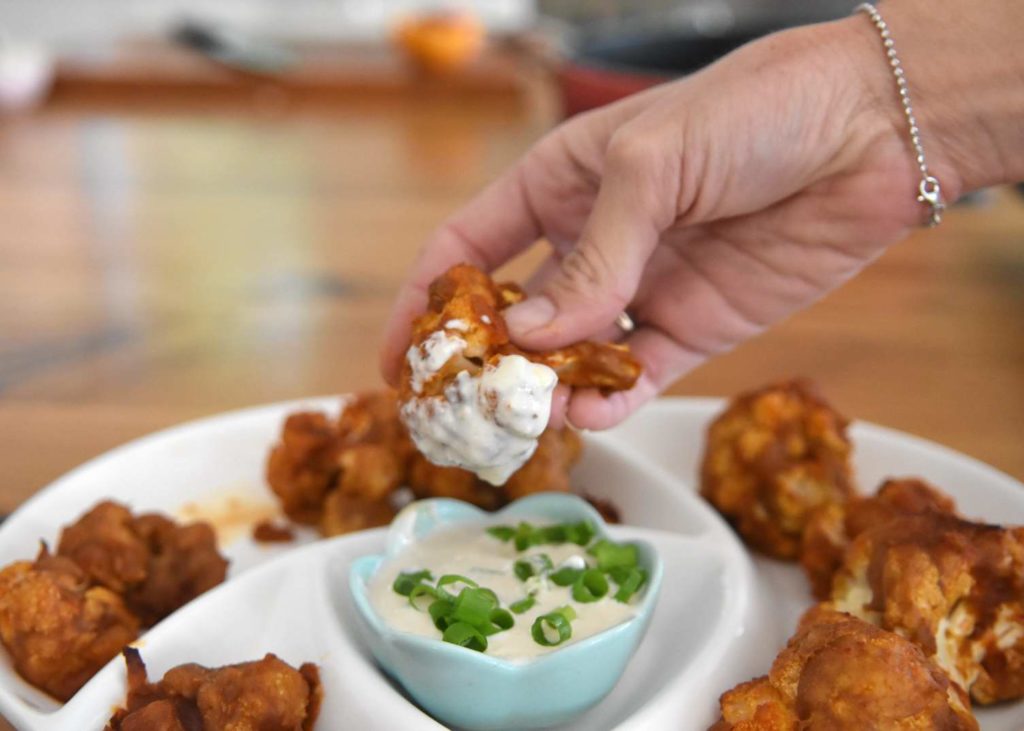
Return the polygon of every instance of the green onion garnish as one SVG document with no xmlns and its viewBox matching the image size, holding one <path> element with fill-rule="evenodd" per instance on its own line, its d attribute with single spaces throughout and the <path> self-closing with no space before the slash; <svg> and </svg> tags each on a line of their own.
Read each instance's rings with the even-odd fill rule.
<svg viewBox="0 0 1024 731">
<path fill-rule="evenodd" d="M 515 622 L 514 618 L 508 610 L 501 608 L 493 609 L 490 615 L 489 620 L 492 624 L 497 626 L 502 632 L 510 629 L 514 626 Z"/>
<path fill-rule="evenodd" d="M 646 573 L 643 569 L 633 568 L 621 583 L 619 581 L 619 587 L 614 596 L 616 600 L 623 603 L 627 603 L 630 599 L 643 585 L 646 581 Z"/>
<path fill-rule="evenodd" d="M 489 620 L 481 629 L 482 633 L 487 636 L 511 629 L 514 625 L 515 621 L 512 615 L 508 610 L 501 608 L 496 608 L 490 613 Z"/>
<path fill-rule="evenodd" d="M 490 534 L 504 541 L 513 540 L 518 551 L 523 551 L 532 546 L 548 544 L 558 545 L 570 542 L 583 546 L 588 544 L 594 537 L 595 531 L 594 526 L 585 521 L 574 523 L 564 523 L 547 526 L 537 527 L 525 522 L 519 523 L 514 529 L 508 526 L 496 526 L 487 530 Z"/>
<path fill-rule="evenodd" d="M 493 593 L 488 590 L 476 588 L 466 588 L 461 591 L 456 601 L 452 615 L 454 621 L 463 622 L 475 627 L 482 627 L 487 623 L 492 612 L 497 608 L 498 604 L 494 597 Z"/>
<path fill-rule="evenodd" d="M 476 651 L 483 652 L 487 649 L 488 644 L 486 638 L 481 632 L 471 625 L 461 622 L 454 622 L 444 630 L 442 640 L 454 644 Z"/>
<path fill-rule="evenodd" d="M 558 586 L 568 586 L 574 583 L 580 576 L 584 570 L 570 567 L 564 567 L 553 573 L 549 574 L 549 579 Z"/>
<path fill-rule="evenodd" d="M 518 560 L 514 564 L 514 572 L 520 580 L 525 581 L 533 576 L 538 575 L 552 568 L 553 564 L 550 558 L 547 554 L 539 554 Z"/>
<path fill-rule="evenodd" d="M 637 549 L 635 545 L 627 544 L 619 544 L 602 538 L 588 549 L 588 553 L 596 558 L 599 570 L 608 571 L 622 567 L 629 568 L 634 567 L 638 564 Z"/>
<path fill-rule="evenodd" d="M 468 587 L 476 588 L 479 585 L 473 580 L 463 576 L 455 574 L 447 574 L 440 577 L 437 582 L 437 588 L 441 589 L 446 586 L 459 583 L 466 585 Z M 450 598 L 454 599 L 455 595 L 445 592 Z"/>
<path fill-rule="evenodd" d="M 566 606 L 541 616 L 536 619 L 531 628 L 531 633 L 534 640 L 542 646 L 556 646 L 570 639 L 572 635 L 571 620 L 576 618 L 576 612 L 570 607 Z"/>
<path fill-rule="evenodd" d="M 522 614 L 527 611 L 535 605 L 536 601 L 535 597 L 532 594 L 522 599 L 512 603 L 510 606 L 511 611 L 516 614 Z"/>
<path fill-rule="evenodd" d="M 442 632 L 448 627 L 451 622 L 451 616 L 455 605 L 451 601 L 444 599 L 439 599 L 431 604 L 428 610 L 435 627 Z"/>
<path fill-rule="evenodd" d="M 409 596 L 413 588 L 425 581 L 434 580 L 431 572 L 427 570 L 400 573 L 396 578 L 393 584 L 393 590 L 397 593 L 404 596 Z"/>
<path fill-rule="evenodd" d="M 410 605 L 419 611 L 426 611 L 430 602 L 418 602 L 419 597 L 427 596 L 434 600 L 447 600 L 448 595 L 435 587 L 423 583 L 415 585 L 408 596 Z"/>
<path fill-rule="evenodd" d="M 513 538 L 515 534 L 515 529 L 509 526 L 500 525 L 498 526 L 494 526 L 486 529 L 486 532 L 493 537 L 503 542 L 507 542 Z"/>
<path fill-rule="evenodd" d="M 573 584 L 572 593 L 573 599 L 584 604 L 594 602 L 608 594 L 609 585 L 604 573 L 598 569 L 589 569 L 582 572 Z"/>
</svg>

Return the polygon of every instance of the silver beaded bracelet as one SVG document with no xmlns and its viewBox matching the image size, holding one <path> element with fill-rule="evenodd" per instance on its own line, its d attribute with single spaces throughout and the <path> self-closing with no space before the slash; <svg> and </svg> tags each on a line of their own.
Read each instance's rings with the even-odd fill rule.
<svg viewBox="0 0 1024 731">
<path fill-rule="evenodd" d="M 917 200 L 930 206 L 929 226 L 934 227 L 940 223 L 946 206 L 942 196 L 939 182 L 930 172 L 927 166 L 919 128 L 912 108 L 908 86 L 902 66 L 896 52 L 889 28 L 875 6 L 870 3 L 863 3 L 856 8 L 854 12 L 865 12 L 879 31 L 889 62 L 894 74 L 901 103 L 909 125 L 910 138 L 916 154 L 916 161 L 922 177 L 919 184 Z"/>
</svg>

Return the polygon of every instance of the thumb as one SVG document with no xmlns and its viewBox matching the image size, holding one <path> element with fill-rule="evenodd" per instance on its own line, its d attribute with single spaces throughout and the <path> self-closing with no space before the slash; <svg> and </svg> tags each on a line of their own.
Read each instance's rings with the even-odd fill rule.
<svg viewBox="0 0 1024 731">
<path fill-rule="evenodd" d="M 654 142 L 640 137 L 616 134 L 607 148 L 604 174 L 593 208 L 576 246 L 561 259 L 558 266 L 541 287 L 539 294 L 506 310 L 505 317 L 511 336 L 519 345 L 534 349 L 556 348 L 594 336 L 609 326 L 634 298 L 647 262 L 656 247 L 661 233 L 674 219 L 674 199 L 678 184 L 664 185 L 669 155 L 657 150 Z"/>
</svg>

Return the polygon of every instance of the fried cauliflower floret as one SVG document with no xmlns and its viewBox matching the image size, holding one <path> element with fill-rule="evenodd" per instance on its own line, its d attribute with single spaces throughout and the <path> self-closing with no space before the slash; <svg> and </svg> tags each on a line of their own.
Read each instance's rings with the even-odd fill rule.
<svg viewBox="0 0 1024 731">
<path fill-rule="evenodd" d="M 139 624 L 118 595 L 103 587 L 91 586 L 85 573 L 74 563 L 66 558 L 51 556 L 44 546 L 35 562 L 21 561 L 7 566 L 0 573 L 0 640 L 10 654 L 16 671 L 29 682 L 62 701 L 68 700 L 101 668 L 137 637 Z"/>
<path fill-rule="evenodd" d="M 300 524 L 317 524 L 328 493 L 336 484 L 340 469 L 338 459 L 341 449 L 340 433 L 336 423 L 332 423 L 326 414 L 319 412 L 299 412 L 288 415 L 283 426 L 279 443 L 274 446 L 268 458 L 266 473 L 268 484 L 279 499 L 286 516 Z"/>
<path fill-rule="evenodd" d="M 572 387 L 592 387 L 606 391 L 625 390 L 636 384 L 641 368 L 625 346 L 584 342 L 557 351 L 529 352 L 512 345 L 501 310 L 523 297 L 520 290 L 494 283 L 484 272 L 465 264 L 450 268 L 430 285 L 427 310 L 412 323 L 411 341 L 404 360 L 399 389 L 402 419 L 421 454 L 438 466 L 465 468 L 489 483 L 500 486 L 531 457 L 549 420 L 552 394 L 559 380 Z"/>
<path fill-rule="evenodd" d="M 337 490 L 330 493 L 325 501 L 318 528 L 321 535 L 330 537 L 389 524 L 396 514 L 396 510 L 388 499 L 374 500 Z"/>
<path fill-rule="evenodd" d="M 138 616 L 144 626 L 150 626 L 225 579 L 228 561 L 218 552 L 215 533 L 209 524 L 201 522 L 180 525 L 165 516 L 153 513 L 135 516 L 125 505 L 104 500 L 62 531 L 57 554 L 76 563 L 92 581 L 122 595 L 128 608 Z"/>
<path fill-rule="evenodd" d="M 270 653 L 260 660 L 211 669 L 195 664 L 180 665 L 169 670 L 159 683 L 149 683 L 144 663 L 135 648 L 126 648 L 124 653 L 127 667 L 128 689 L 125 707 L 117 710 L 106 726 L 106 731 L 249 731 L 312 731 L 323 695 L 317 666 L 309 663 L 304 664 L 297 670 Z"/>
<path fill-rule="evenodd" d="M 281 502 L 286 515 L 296 522 L 319 526 L 326 536 L 380 525 L 384 516 L 392 516 L 391 496 L 404 482 L 414 449 L 398 416 L 396 396 L 391 390 L 361 393 L 344 405 L 339 417 L 334 421 L 322 412 L 301 412 L 288 416 L 284 424 L 280 441 L 271 451 L 267 465 L 267 481 Z"/>
<path fill-rule="evenodd" d="M 896 518 L 864 531 L 853 540 L 833 581 L 832 604 L 836 609 L 848 612 L 913 641 L 979 703 L 986 704 L 1024 697 L 1024 528 L 1006 528 L 969 522 L 954 516 L 934 512 Z"/>
<path fill-rule="evenodd" d="M 916 478 L 888 479 L 880 487 L 876 495 L 868 497 L 854 497 L 846 504 L 832 503 L 822 507 L 811 516 L 803 536 L 800 560 L 810 582 L 814 596 L 821 601 L 830 596 L 833 576 L 841 564 L 846 550 L 851 540 L 869 528 L 901 516 L 929 513 L 956 514 L 955 502 L 927 482 Z"/>
<path fill-rule="evenodd" d="M 804 530 L 810 515 L 822 506 L 845 502 L 854 492 L 850 463 L 851 446 L 846 434 L 847 421 L 825 402 L 806 380 L 794 380 L 758 389 L 740 396 L 709 426 L 706 448 L 701 470 L 701 494 L 730 522 L 749 545 L 771 556 L 792 560 L 798 556 Z"/>
<path fill-rule="evenodd" d="M 743 684 L 721 695 L 721 718 L 710 731 L 978 731 L 966 694 L 916 647 L 905 639 L 847 615 L 816 606 L 804 615 L 795 634 L 777 657 L 767 676 Z"/>
</svg>

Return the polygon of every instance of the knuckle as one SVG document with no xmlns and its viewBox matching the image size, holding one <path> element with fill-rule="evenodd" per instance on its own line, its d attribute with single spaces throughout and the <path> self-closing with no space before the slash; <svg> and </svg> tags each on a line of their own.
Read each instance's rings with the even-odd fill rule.
<svg viewBox="0 0 1024 731">
<path fill-rule="evenodd" d="M 606 155 L 608 168 L 612 172 L 635 172 L 646 171 L 658 158 L 658 146 L 656 142 L 656 136 L 652 134 L 641 134 L 634 130 L 627 128 L 615 133 L 609 141 Z"/>
</svg>

